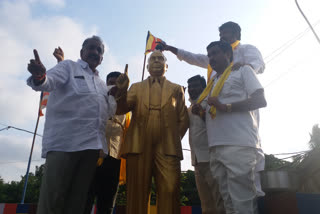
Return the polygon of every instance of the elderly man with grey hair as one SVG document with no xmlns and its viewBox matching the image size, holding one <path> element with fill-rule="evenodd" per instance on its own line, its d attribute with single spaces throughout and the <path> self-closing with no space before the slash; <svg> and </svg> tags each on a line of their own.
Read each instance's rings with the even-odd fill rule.
<svg viewBox="0 0 320 214">
<path fill-rule="evenodd" d="M 106 143 L 105 133 L 106 127 L 106 121 L 115 114 L 116 108 L 116 103 L 114 98 L 115 90 L 109 91 L 103 80 L 99 78 L 99 73 L 95 68 L 102 63 L 104 48 L 102 40 L 96 36 L 84 40 L 80 54 L 81 58 L 76 62 L 69 60 L 64 60 L 51 69 L 47 71 L 41 62 L 38 53 L 34 50 L 35 59 L 31 59 L 29 64 L 28 69 L 32 76 L 28 78 L 27 83 L 33 90 L 50 92 L 47 107 L 45 124 L 42 145 L 42 157 L 46 159 L 44 176 L 42 181 L 37 214 L 64 214 L 83 213 L 87 195 L 88 189 L 96 168 L 96 163 L 99 156 L 99 152 Z"/>
</svg>

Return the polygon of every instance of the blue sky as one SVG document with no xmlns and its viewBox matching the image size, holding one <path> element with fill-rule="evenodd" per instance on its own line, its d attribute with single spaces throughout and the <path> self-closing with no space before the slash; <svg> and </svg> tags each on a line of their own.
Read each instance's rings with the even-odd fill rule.
<svg viewBox="0 0 320 214">
<path fill-rule="evenodd" d="M 320 121 L 320 103 L 318 93 L 320 89 L 318 82 L 320 78 L 318 62 L 320 57 L 320 47 L 310 30 L 300 38 L 295 40 L 296 35 L 304 31 L 308 26 L 298 11 L 293 0 L 262 0 L 258 1 L 246 0 L 241 1 L 233 0 L 220 1 L 214 0 L 193 1 L 189 0 L 165 1 L 154 2 L 150 1 L 119 1 L 97 0 L 93 1 L 71 0 L 1 0 L 0 5 L 0 37 L 2 70 L 0 74 L 0 129 L 6 127 L 2 124 L 33 130 L 35 124 L 39 95 L 26 86 L 25 81 L 29 74 L 26 69 L 29 59 L 33 57 L 32 48 L 38 49 L 41 58 L 48 70 L 56 63 L 52 53 L 55 47 L 60 46 L 64 49 L 66 58 L 74 60 L 78 60 L 81 44 L 85 38 L 94 34 L 101 36 L 105 43 L 106 49 L 103 63 L 99 68 L 101 76 L 104 80 L 107 73 L 114 70 L 123 70 L 125 64 L 129 63 L 129 76 L 132 82 L 138 82 L 141 78 L 146 35 L 148 30 L 154 35 L 177 47 L 197 53 L 206 53 L 206 47 L 211 41 L 218 40 L 218 27 L 223 23 L 231 20 L 239 23 L 242 29 L 242 43 L 256 45 L 267 60 L 265 73 L 258 76 L 265 88 L 268 107 L 261 110 L 260 132 L 264 151 L 269 154 L 299 151 L 308 149 L 307 144 L 312 126 Z M 6 181 L 17 180 L 25 171 L 32 138 L 29 134 L 10 129 L 0 132 L 0 174 Z M 169 80 L 185 86 L 188 78 L 199 73 L 205 76 L 206 70 L 179 61 L 172 53 L 166 53 L 169 67 L 166 75 Z M 300 5 L 313 24 L 320 20 L 319 12 L 320 4 L 319 0 L 299 0 Z M 40 159 L 41 139 L 37 138 L 31 171 L 44 161 Z M 190 153 L 184 152 L 185 160 L 182 161 L 182 170 L 191 169 Z M 289 41 L 295 42 L 282 52 L 276 50 Z M 183 139 L 183 148 L 189 148 L 187 137 Z M 44 118 L 41 118 L 39 133 L 42 134 Z M 314 29 L 320 34 L 320 28 L 317 24 Z"/>
</svg>

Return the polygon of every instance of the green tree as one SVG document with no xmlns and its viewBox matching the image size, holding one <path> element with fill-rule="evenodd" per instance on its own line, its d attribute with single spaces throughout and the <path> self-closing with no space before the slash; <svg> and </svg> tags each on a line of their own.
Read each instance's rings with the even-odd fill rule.
<svg viewBox="0 0 320 214">
<path fill-rule="evenodd" d="M 180 198 L 181 205 L 192 206 L 196 205 L 199 206 L 200 206 L 200 200 L 198 194 L 197 188 L 196 187 L 195 176 L 194 171 L 190 170 L 189 170 L 185 172 L 182 172 L 181 179 L 181 191 L 180 195 L 181 199 Z"/>
<path fill-rule="evenodd" d="M 118 206 L 122 206 L 126 205 L 126 185 L 123 185 L 119 186 L 117 194 L 116 205 Z"/>
<path fill-rule="evenodd" d="M 4 182 L 2 178 L 0 178 L 0 203 L 19 203 L 21 200 L 24 184 L 25 180 L 25 176 L 21 176 L 21 180 L 19 181 L 13 181 L 6 183 Z M 41 181 L 42 178 L 44 165 L 40 165 L 42 166 L 36 166 L 36 170 L 35 173 L 29 173 L 29 175 L 26 194 L 25 197 L 25 203 L 37 203 L 38 201 L 40 189 Z"/>
<path fill-rule="evenodd" d="M 21 199 L 21 197 L 23 185 L 20 185 L 20 183 L 16 181 L 12 181 L 9 183 L 5 183 L 3 187 L 2 189 L 1 187 L 1 191 L 4 196 L 3 201 L 0 202 L 2 203 L 18 203 Z"/>
<path fill-rule="evenodd" d="M 6 198 L 5 191 L 4 193 L 5 184 L 3 179 L 0 175 L 0 203 L 4 202 Z"/>
<path fill-rule="evenodd" d="M 265 154 L 265 170 L 274 170 L 285 167 L 285 166 L 289 166 L 290 164 L 290 162 L 280 159 L 271 154 L 269 155 Z"/>
<path fill-rule="evenodd" d="M 189 170 L 181 173 L 180 201 L 180 205 L 190 205 L 188 206 L 196 205 L 200 205 L 200 201 L 196 187 L 194 173 L 194 171 Z M 25 179 L 25 176 L 21 176 L 21 181 L 12 181 L 6 184 L 0 176 L 0 203 L 20 203 Z M 28 183 L 27 190 L 25 198 L 25 203 L 37 203 L 38 201 L 40 191 L 41 181 L 43 174 L 44 169 L 44 165 L 36 166 L 35 173 L 29 173 Z M 126 205 L 126 185 L 119 186 L 116 204 L 119 205 Z M 153 180 L 151 190 L 151 204 L 156 204 L 156 190 L 155 185 Z"/>
</svg>

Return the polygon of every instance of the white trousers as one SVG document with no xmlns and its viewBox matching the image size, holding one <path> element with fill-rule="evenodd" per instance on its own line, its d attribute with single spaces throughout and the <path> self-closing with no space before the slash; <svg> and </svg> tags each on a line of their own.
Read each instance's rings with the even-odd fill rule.
<svg viewBox="0 0 320 214">
<path fill-rule="evenodd" d="M 262 189 L 261 184 L 260 172 L 264 170 L 265 166 L 265 157 L 263 152 L 261 148 L 256 150 L 257 156 L 257 164 L 255 170 L 255 184 L 257 189 L 257 193 L 259 197 L 261 196 L 265 196 L 265 194 Z"/>
<path fill-rule="evenodd" d="M 236 146 L 216 146 L 210 148 L 210 169 L 213 176 L 218 182 L 220 192 L 224 202 L 225 209 L 227 214 L 257 214 L 257 201 L 258 194 L 256 186 L 255 173 L 256 175 L 256 167 L 258 160 L 257 150 L 256 148 Z"/>
</svg>

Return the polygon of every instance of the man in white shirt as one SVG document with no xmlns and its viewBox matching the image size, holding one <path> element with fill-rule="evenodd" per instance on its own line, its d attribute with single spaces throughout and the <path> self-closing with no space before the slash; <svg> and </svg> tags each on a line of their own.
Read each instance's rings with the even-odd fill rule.
<svg viewBox="0 0 320 214">
<path fill-rule="evenodd" d="M 50 92 L 47 107 L 45 124 L 42 145 L 42 157 L 46 158 L 45 171 L 42 182 L 37 214 L 61 214 L 82 213 L 85 205 L 88 189 L 96 167 L 96 163 L 99 156 L 99 151 L 106 142 L 105 133 L 106 121 L 115 114 L 116 108 L 116 103 L 114 99 L 115 90 L 110 90 L 109 96 L 106 84 L 100 78 L 96 67 L 101 64 L 103 58 L 104 46 L 101 39 L 96 36 L 84 40 L 80 54 L 82 59 L 75 62 L 70 60 L 66 60 L 59 63 L 47 72 L 40 60 L 38 53 L 34 50 L 35 59 L 31 59 L 28 65 L 28 69 L 32 76 L 27 80 L 27 84 L 35 91 L 45 91 Z"/>
<path fill-rule="evenodd" d="M 264 90 L 257 78 L 253 69 L 249 66 L 244 66 L 231 72 L 233 54 L 231 46 L 225 42 L 219 41 L 217 42 L 212 42 L 207 48 L 210 64 L 217 74 L 213 80 L 213 84 L 209 84 L 212 88 L 206 88 L 208 105 L 206 109 L 206 123 L 210 153 L 210 166 L 212 174 L 218 181 L 220 192 L 223 198 L 225 207 L 227 214 L 235 213 L 242 214 L 253 214 L 257 213 L 257 205 L 256 201 L 258 194 L 255 176 L 256 169 L 259 162 L 261 148 L 258 130 L 258 124 L 257 119 L 254 115 L 254 110 L 267 106 L 264 96 Z M 200 112 L 201 106 L 198 104 L 193 110 L 194 113 Z M 216 90 L 220 87 L 220 91 Z M 219 95 L 215 96 L 216 92 Z"/>
<path fill-rule="evenodd" d="M 210 171 L 209 154 L 208 140 L 207 135 L 205 119 L 205 115 L 203 112 L 200 116 L 192 113 L 191 110 L 193 105 L 195 105 L 200 95 L 206 87 L 206 82 L 205 78 L 200 76 L 199 74 L 188 79 L 188 91 L 190 99 L 191 104 L 188 109 L 189 119 L 189 141 L 191 152 L 191 156 L 192 164 L 194 167 L 195 173 L 195 177 L 197 188 L 201 203 L 202 214 L 224 214 L 225 211 L 222 198 L 220 194 L 217 182 L 213 177 Z M 204 109 L 206 105 L 205 102 L 202 102 Z"/>
</svg>

